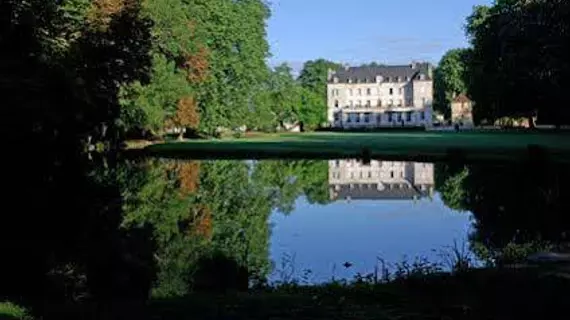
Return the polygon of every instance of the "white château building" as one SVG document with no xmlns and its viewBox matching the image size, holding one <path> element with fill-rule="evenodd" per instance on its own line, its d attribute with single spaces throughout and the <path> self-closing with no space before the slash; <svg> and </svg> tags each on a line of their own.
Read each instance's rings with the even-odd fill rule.
<svg viewBox="0 0 570 320">
<path fill-rule="evenodd" d="M 434 165 L 430 163 L 424 163 L 393 161 L 383 161 L 373 160 L 367 165 L 358 160 L 335 160 L 329 162 L 329 190 L 331 200 L 401 200 L 419 199 L 433 195 L 434 189 Z"/>
<path fill-rule="evenodd" d="M 398 127 L 430 127 L 432 123 L 433 81 L 433 68 L 431 64 L 414 62 L 409 65 L 395 66 L 381 66 L 347 67 L 335 72 L 329 71 L 327 90 L 328 122 L 331 127 L 351 129 L 357 128 Z"/>
</svg>

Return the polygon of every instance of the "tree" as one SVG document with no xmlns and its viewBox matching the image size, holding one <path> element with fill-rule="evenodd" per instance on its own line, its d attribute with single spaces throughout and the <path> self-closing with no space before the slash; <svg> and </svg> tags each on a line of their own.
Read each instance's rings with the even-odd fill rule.
<svg viewBox="0 0 570 320">
<path fill-rule="evenodd" d="M 169 121 L 172 126 L 181 130 L 180 134 L 180 138 L 182 138 L 185 129 L 189 129 L 195 132 L 199 129 L 200 116 L 198 112 L 196 102 L 193 97 L 183 97 L 178 103 L 178 107 L 174 116 Z"/>
<path fill-rule="evenodd" d="M 299 76 L 298 80 L 304 90 L 302 107 L 303 121 L 308 127 L 313 129 L 319 126 L 326 121 L 327 107 L 327 92 L 328 74 L 329 70 L 337 70 L 342 67 L 341 65 L 324 59 L 306 61 Z"/>
<path fill-rule="evenodd" d="M 451 49 L 442 58 L 437 67 L 434 73 L 434 109 L 444 114 L 449 118 L 451 113 L 450 106 L 451 101 L 455 96 L 463 93 L 467 93 L 467 75 L 469 63 L 470 51 L 469 49 Z"/>
<path fill-rule="evenodd" d="M 270 75 L 269 86 L 269 90 L 271 95 L 272 111 L 279 124 L 283 127 L 285 123 L 295 123 L 300 120 L 299 113 L 302 103 L 301 88 L 295 80 L 292 74 L 292 69 L 285 63 L 276 67 Z"/>
<path fill-rule="evenodd" d="M 533 117 L 538 114 L 540 119 L 559 124 L 569 120 L 567 109 L 555 102 L 562 98 L 569 83 L 566 76 L 569 66 L 566 59 L 562 58 L 569 50 L 568 20 L 564 15 L 570 5 L 565 1 L 537 1 L 497 1 L 492 7 L 475 7 L 474 12 L 467 20 L 466 30 L 473 45 L 473 51 L 469 91 L 476 103 L 475 114 L 476 118 L 488 118 L 492 120 L 504 116 L 523 116 L 529 118 L 529 123 L 533 125 Z"/>
</svg>

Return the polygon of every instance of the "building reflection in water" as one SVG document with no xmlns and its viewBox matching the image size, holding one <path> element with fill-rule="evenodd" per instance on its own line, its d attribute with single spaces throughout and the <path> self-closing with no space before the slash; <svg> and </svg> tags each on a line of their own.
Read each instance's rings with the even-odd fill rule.
<svg viewBox="0 0 570 320">
<path fill-rule="evenodd" d="M 372 160 L 368 165 L 359 160 L 353 159 L 351 160 L 337 160 L 329 161 L 329 190 L 331 200 L 402 200 L 414 200 L 432 196 L 434 191 L 434 164 L 428 163 Z"/>
</svg>

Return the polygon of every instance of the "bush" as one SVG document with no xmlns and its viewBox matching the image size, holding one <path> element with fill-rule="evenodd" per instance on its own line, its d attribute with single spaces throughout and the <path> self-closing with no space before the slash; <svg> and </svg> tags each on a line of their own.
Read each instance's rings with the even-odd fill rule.
<svg viewBox="0 0 570 320">
<path fill-rule="evenodd" d="M 0 302 L 0 320 L 17 319 L 24 319 L 28 320 L 32 319 L 29 315 L 26 309 L 23 308 L 17 305 L 10 302 Z"/>
</svg>

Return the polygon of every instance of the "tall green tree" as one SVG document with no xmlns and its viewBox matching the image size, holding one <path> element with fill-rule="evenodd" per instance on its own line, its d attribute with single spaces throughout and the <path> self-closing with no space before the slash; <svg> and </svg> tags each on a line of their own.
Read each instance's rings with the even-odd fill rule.
<svg viewBox="0 0 570 320">
<path fill-rule="evenodd" d="M 304 99 L 302 107 L 303 120 L 308 128 L 315 128 L 326 122 L 327 98 L 327 90 L 328 74 L 329 70 L 338 70 L 342 65 L 323 59 L 318 59 L 316 60 L 307 61 L 304 65 L 299 76 L 298 80 L 305 91 L 304 95 Z"/>
<path fill-rule="evenodd" d="M 532 117 L 538 114 L 540 120 L 558 124 L 569 121 L 567 108 L 562 107 L 556 102 L 562 99 L 569 84 L 566 76 L 569 66 L 567 59 L 563 58 L 569 51 L 568 20 L 565 15 L 570 5 L 565 1 L 541 1 L 505 0 L 497 1 L 492 7 L 475 7 L 473 14 L 467 20 L 466 30 L 473 45 L 473 51 L 470 81 L 470 94 L 476 102 L 475 116 L 479 118 L 488 118 L 492 120 L 502 116 L 524 116 L 529 118 L 532 125 Z"/>
<path fill-rule="evenodd" d="M 454 96 L 464 93 L 467 93 L 468 85 L 467 81 L 470 53 L 470 49 L 453 49 L 446 52 L 440 61 L 434 73 L 434 109 L 442 113 L 448 117 L 450 117 L 450 104 Z"/>
</svg>

